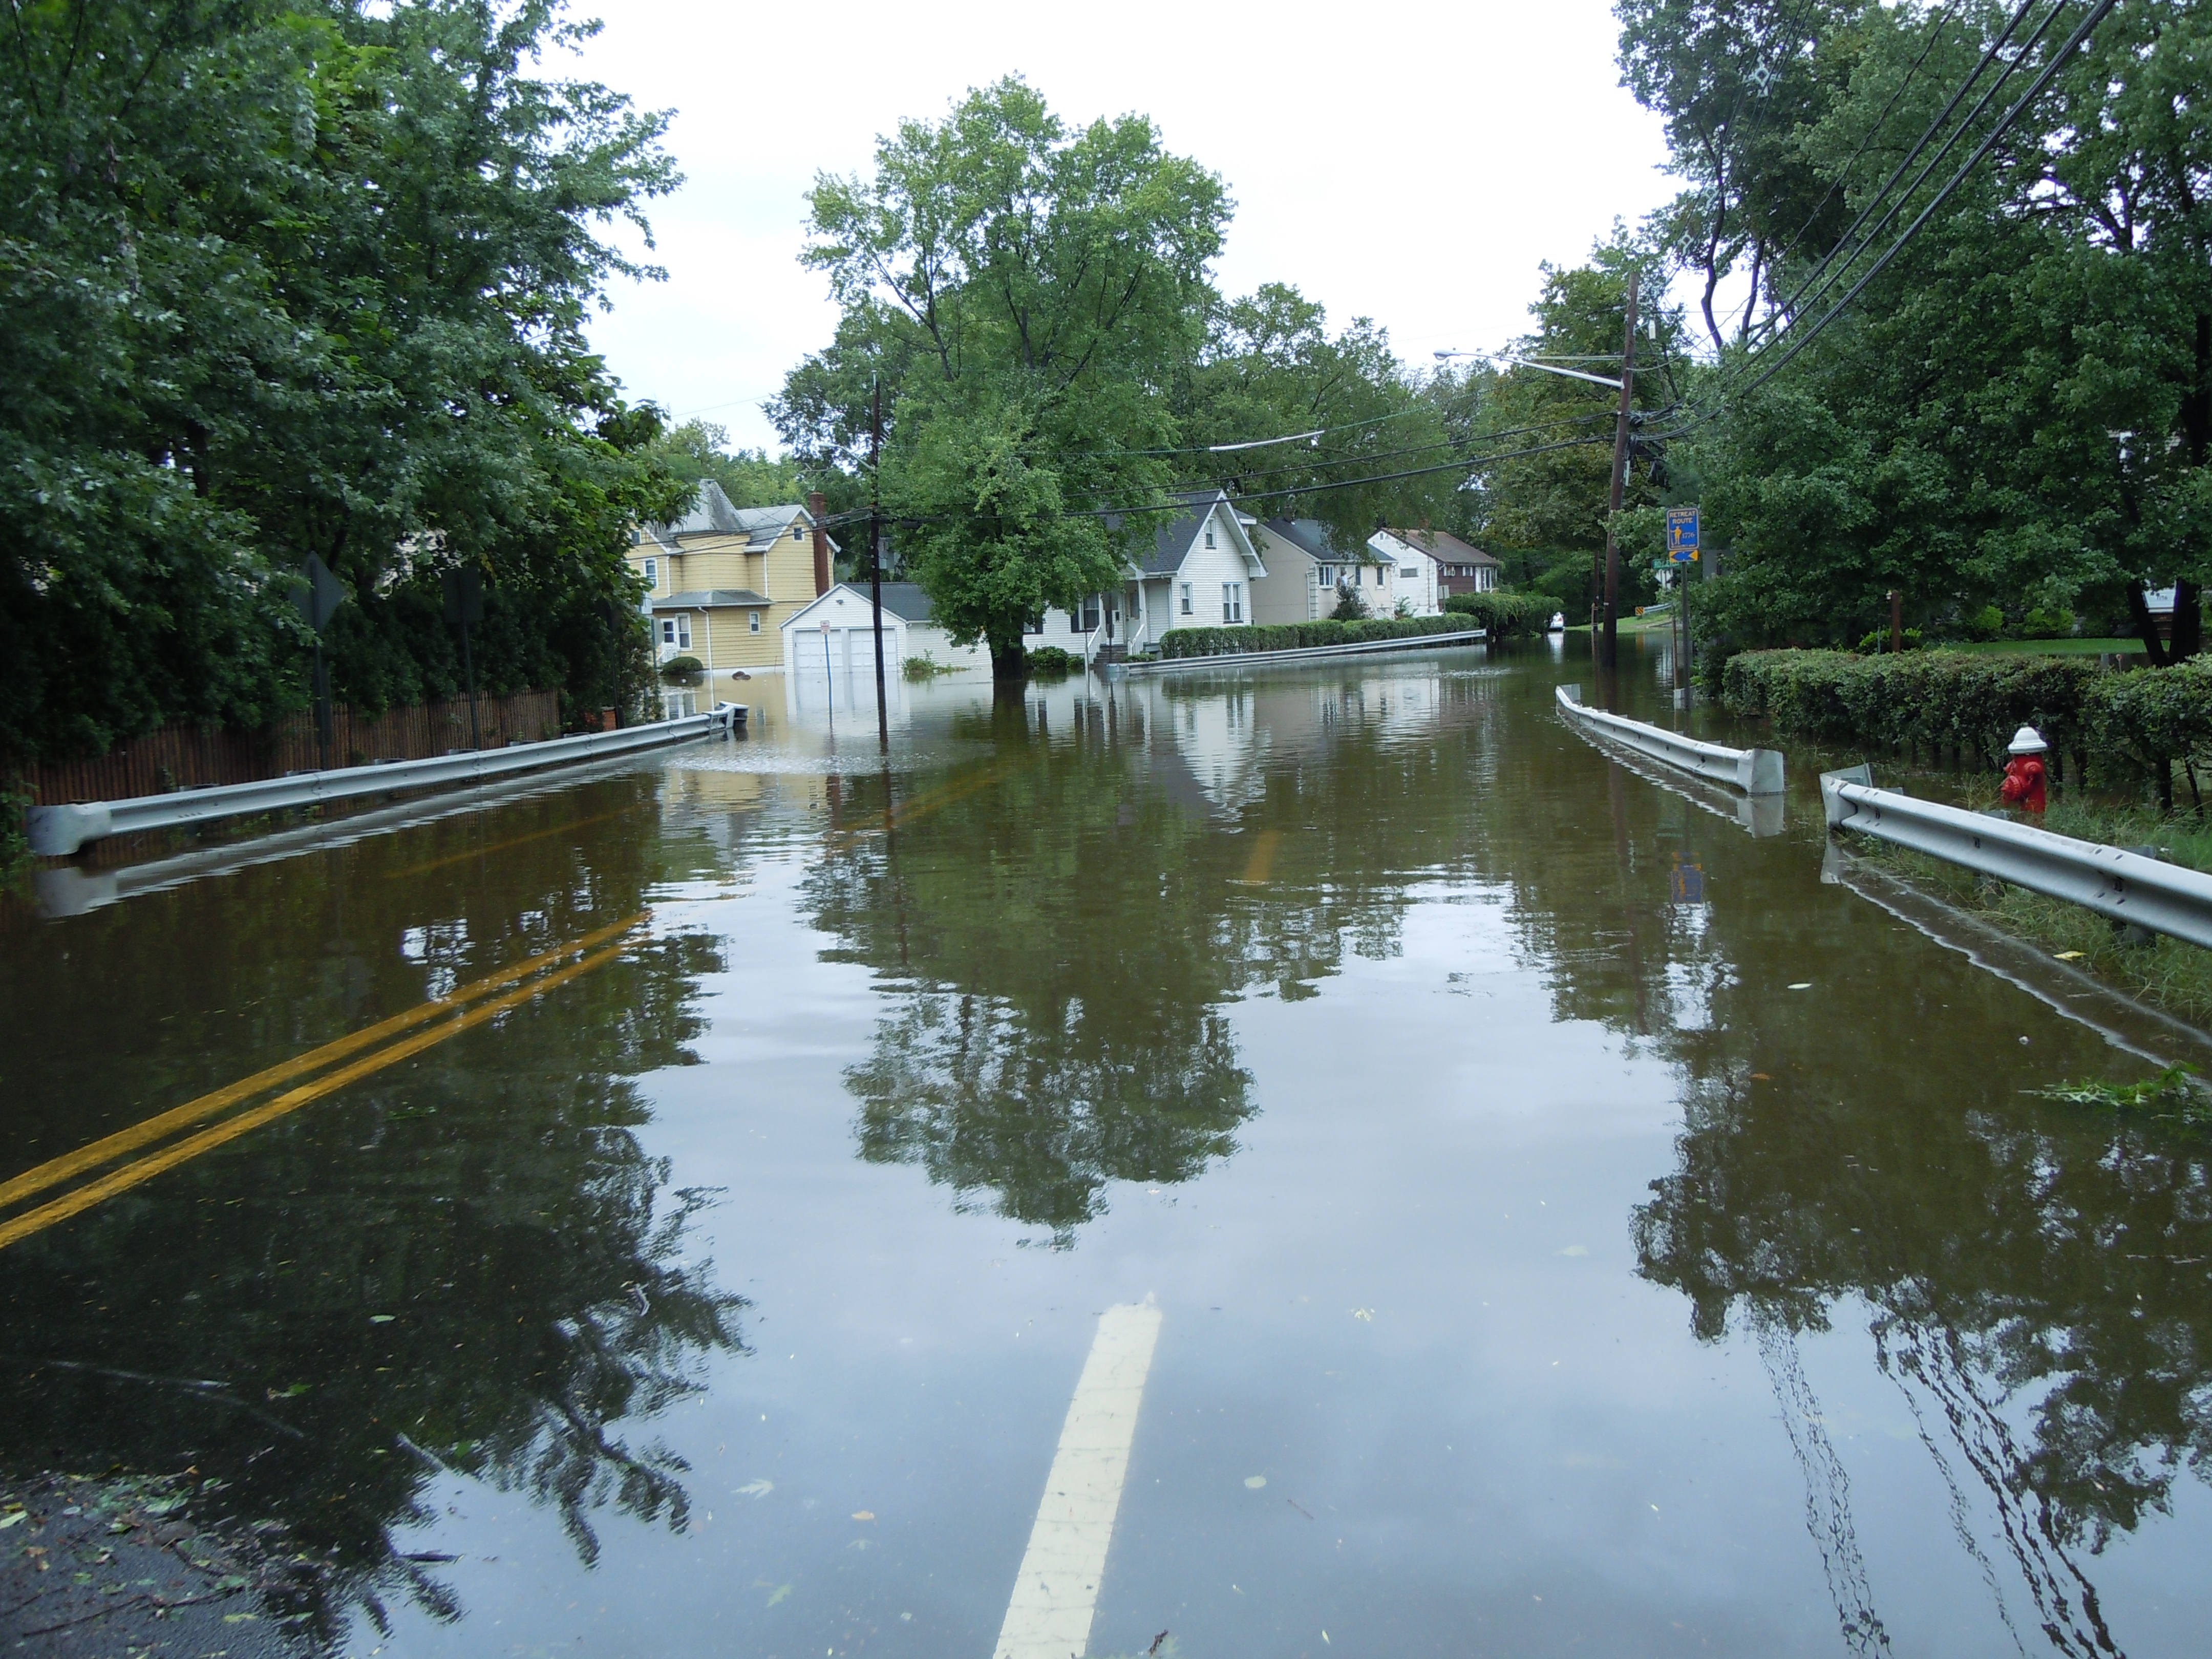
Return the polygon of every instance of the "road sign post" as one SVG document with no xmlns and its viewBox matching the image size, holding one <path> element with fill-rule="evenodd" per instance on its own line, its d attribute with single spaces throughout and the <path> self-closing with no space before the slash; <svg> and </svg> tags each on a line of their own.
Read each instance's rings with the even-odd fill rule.
<svg viewBox="0 0 2212 1659">
<path fill-rule="evenodd" d="M 333 739 L 331 690 L 322 640 L 323 630 L 346 595 L 343 587 L 319 555 L 310 554 L 300 571 L 306 586 L 295 600 L 303 619 L 315 635 L 313 680 L 314 713 L 319 744 L 319 767 L 325 771 L 330 769 Z"/>
<path fill-rule="evenodd" d="M 1666 541 L 1668 557 L 1681 574 L 1672 632 L 1674 635 L 1675 699 L 1678 707 L 1686 704 L 1690 692 L 1689 659 L 1692 647 L 1688 611 L 1691 584 L 1687 579 L 1687 567 L 1699 559 L 1701 527 L 1698 507 L 1692 505 L 1668 507 L 1666 516 Z"/>
<path fill-rule="evenodd" d="M 481 621 L 483 612 L 482 571 L 472 567 L 443 572 L 441 579 L 446 620 L 449 625 L 459 628 L 466 688 L 471 708 L 471 750 L 482 749 L 469 630 L 471 623 Z"/>
</svg>

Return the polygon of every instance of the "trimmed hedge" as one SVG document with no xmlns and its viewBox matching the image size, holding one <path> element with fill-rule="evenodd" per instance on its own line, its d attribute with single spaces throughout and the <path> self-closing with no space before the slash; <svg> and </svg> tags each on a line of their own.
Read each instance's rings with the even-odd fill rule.
<svg viewBox="0 0 2212 1659">
<path fill-rule="evenodd" d="M 1175 629 L 1160 637 L 1160 656 L 1171 659 L 1295 649 L 1471 631 L 1475 625 L 1461 615 L 1376 619 L 1348 623 L 1322 620 L 1297 623 Z"/>
<path fill-rule="evenodd" d="M 1449 595 L 1443 602 L 1447 613 L 1469 616 L 1490 630 L 1492 639 L 1539 635 L 1547 631 L 1551 617 L 1561 608 L 1552 595 L 1493 592 Z"/>
<path fill-rule="evenodd" d="M 2212 661 L 2200 659 L 2175 666 L 2114 672 L 2085 658 L 1997 655 L 1935 650 L 1863 657 L 1835 651 L 1773 650 L 1741 653 L 1729 660 L 1723 672 L 1722 700 L 1734 713 L 1770 718 L 1778 731 L 1833 742 L 1869 742 L 1912 747 L 1954 746 L 1995 764 L 2019 725 L 2034 725 L 2054 750 L 2122 771 L 2160 772 L 2172 762 L 2212 755 Z"/>
</svg>

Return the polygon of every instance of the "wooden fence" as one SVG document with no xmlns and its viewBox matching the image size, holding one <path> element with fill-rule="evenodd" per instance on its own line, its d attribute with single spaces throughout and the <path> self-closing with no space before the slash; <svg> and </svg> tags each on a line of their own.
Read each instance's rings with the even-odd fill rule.
<svg viewBox="0 0 2212 1659">
<path fill-rule="evenodd" d="M 301 712 L 265 728 L 247 731 L 169 726 L 121 744 L 96 759 L 31 765 L 22 774 L 35 802 L 50 805 L 127 799 L 187 788 L 261 781 L 319 768 L 321 755 L 313 714 Z M 464 699 L 391 709 L 374 719 L 334 704 L 331 763 L 335 768 L 381 761 L 428 758 L 471 747 L 469 703 Z M 559 696 L 553 690 L 477 699 L 477 717 L 483 748 L 502 747 L 511 741 L 538 741 L 560 733 Z"/>
</svg>

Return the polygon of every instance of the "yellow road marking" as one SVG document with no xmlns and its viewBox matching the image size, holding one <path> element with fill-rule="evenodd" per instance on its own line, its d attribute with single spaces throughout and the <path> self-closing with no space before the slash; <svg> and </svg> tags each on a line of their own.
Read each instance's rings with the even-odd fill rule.
<svg viewBox="0 0 2212 1659">
<path fill-rule="evenodd" d="M 481 1024 L 623 953 L 627 942 L 615 944 L 469 1012 L 459 1018 L 394 1044 L 222 1122 L 0 1225 L 0 1249 L 94 1206 L 117 1194 L 391 1065 Z"/>
<path fill-rule="evenodd" d="M 0 1207 L 4 1207 L 154 1142 L 287 1080 L 342 1059 L 520 980 L 563 957 L 593 947 L 641 925 L 650 913 L 640 913 L 416 1007 L 311 1050 L 30 1170 L 0 1184 Z"/>
<path fill-rule="evenodd" d="M 386 880 L 410 877 L 475 858 L 617 817 L 636 810 L 635 806 L 563 823 L 445 856 L 386 873 Z"/>
<path fill-rule="evenodd" d="M 1269 829 L 1259 832 L 1244 875 L 1237 880 L 1243 884 L 1265 884 L 1270 880 L 1273 866 L 1282 836 L 1280 830 Z"/>
</svg>

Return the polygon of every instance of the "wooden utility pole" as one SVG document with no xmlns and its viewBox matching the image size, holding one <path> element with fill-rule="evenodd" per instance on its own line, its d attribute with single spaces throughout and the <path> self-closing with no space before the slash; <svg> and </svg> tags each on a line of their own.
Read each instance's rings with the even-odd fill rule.
<svg viewBox="0 0 2212 1659">
<path fill-rule="evenodd" d="M 1626 295 L 1625 344 L 1609 499 L 1609 516 L 1606 543 L 1601 642 L 1596 652 L 1600 666 L 1609 671 L 1616 666 L 1619 579 L 1619 549 L 1611 518 L 1621 510 L 1630 448 L 1630 421 L 1633 393 L 1634 354 L 1639 292 L 1639 275 L 1632 270 Z"/>
<path fill-rule="evenodd" d="M 1891 610 L 1889 649 L 1893 655 L 1902 650 L 1902 590 L 1893 589 L 1887 593 Z"/>
<path fill-rule="evenodd" d="M 872 496 L 869 530 L 871 546 L 872 605 L 874 635 L 874 658 L 880 746 L 888 749 L 887 697 L 883 635 L 879 465 L 881 431 L 881 397 L 879 379 L 872 374 L 872 409 L 870 459 Z"/>
</svg>

